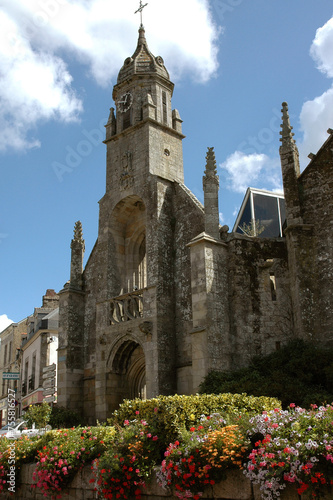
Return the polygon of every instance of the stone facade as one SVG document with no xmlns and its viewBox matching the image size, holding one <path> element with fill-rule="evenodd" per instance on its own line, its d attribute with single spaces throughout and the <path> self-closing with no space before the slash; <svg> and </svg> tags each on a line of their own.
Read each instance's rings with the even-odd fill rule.
<svg viewBox="0 0 333 500">
<path fill-rule="evenodd" d="M 8 389 L 14 390 L 17 394 L 19 387 L 19 380 L 7 380 L 3 378 L 3 372 L 19 372 L 19 367 L 17 354 L 21 345 L 22 337 L 26 335 L 28 324 L 27 318 L 19 322 L 11 324 L 1 332 L 0 337 L 1 346 L 0 353 L 0 377 L 1 381 L 0 392 L 0 428 L 7 423 L 8 415 Z"/>
<path fill-rule="evenodd" d="M 98 239 L 83 270 L 84 243 L 81 224 L 76 222 L 71 248 L 72 254 L 70 280 L 59 294 L 58 404 L 83 412 L 89 422 L 106 419 L 124 398 L 145 397 L 176 393 L 189 394 L 197 391 L 205 375 L 211 370 L 230 370 L 245 366 L 253 355 L 269 353 L 294 337 L 318 339 L 328 345 L 332 342 L 333 315 L 331 286 L 333 244 L 330 231 L 332 226 L 332 135 L 300 175 L 297 148 L 292 137 L 287 105 L 283 104 L 281 159 L 287 209 L 287 228 L 282 238 L 255 238 L 228 232 L 228 227 L 219 227 L 218 196 L 219 183 L 213 147 L 208 149 L 203 180 L 204 207 L 183 184 L 182 131 L 179 112 L 172 109 L 173 86 L 161 57 L 156 57 L 149 51 L 142 25 L 136 50 L 124 63 L 113 91 L 116 109 L 111 108 L 106 130 L 107 163 L 106 168 L 106 192 L 100 202 Z"/>
</svg>

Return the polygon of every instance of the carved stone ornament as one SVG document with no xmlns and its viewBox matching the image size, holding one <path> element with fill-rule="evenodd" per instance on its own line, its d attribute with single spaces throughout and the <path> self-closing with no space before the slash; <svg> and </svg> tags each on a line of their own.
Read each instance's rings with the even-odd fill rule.
<svg viewBox="0 0 333 500">
<path fill-rule="evenodd" d="M 107 342 L 106 335 L 104 334 L 100 336 L 99 339 L 99 343 L 102 345 L 106 345 Z"/>
<path fill-rule="evenodd" d="M 132 171 L 133 169 L 132 156 L 132 152 L 128 151 L 127 151 L 122 154 L 122 159 L 121 164 L 122 162 L 122 167 L 123 171 L 128 171 L 128 170 Z"/>
<path fill-rule="evenodd" d="M 147 335 L 151 335 L 153 330 L 153 323 L 150 321 L 144 321 L 144 322 L 139 324 L 139 329 L 144 333 Z"/>
<path fill-rule="evenodd" d="M 134 182 L 134 177 L 130 174 L 127 172 L 123 172 L 120 177 L 120 186 L 122 190 L 130 189 L 133 186 Z"/>
</svg>

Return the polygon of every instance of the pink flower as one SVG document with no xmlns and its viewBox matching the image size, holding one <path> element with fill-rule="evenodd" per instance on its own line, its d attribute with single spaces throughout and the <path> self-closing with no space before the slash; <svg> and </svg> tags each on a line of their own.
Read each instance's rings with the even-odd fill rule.
<svg viewBox="0 0 333 500">
<path fill-rule="evenodd" d="M 158 438 L 155 434 L 155 436 L 153 436 L 153 439 L 152 437 L 153 441 L 159 440 L 158 439 Z"/>
<path fill-rule="evenodd" d="M 125 420 L 124 423 L 124 425 L 127 425 L 125 426 L 129 425 L 129 420 Z"/>
<path fill-rule="evenodd" d="M 135 412 L 136 415 L 139 415 L 140 412 L 137 410 Z"/>
</svg>

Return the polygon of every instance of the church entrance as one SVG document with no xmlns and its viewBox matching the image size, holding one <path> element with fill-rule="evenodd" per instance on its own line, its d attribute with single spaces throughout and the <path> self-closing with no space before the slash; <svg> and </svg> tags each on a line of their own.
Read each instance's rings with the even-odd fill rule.
<svg viewBox="0 0 333 500">
<path fill-rule="evenodd" d="M 132 399 L 137 398 L 146 399 L 146 376 L 145 357 L 143 349 L 137 342 L 127 339 L 118 346 L 114 356 L 110 355 L 111 367 L 111 371 L 108 376 L 110 383 L 108 385 L 112 387 L 112 399 L 117 407 L 125 399 Z"/>
</svg>

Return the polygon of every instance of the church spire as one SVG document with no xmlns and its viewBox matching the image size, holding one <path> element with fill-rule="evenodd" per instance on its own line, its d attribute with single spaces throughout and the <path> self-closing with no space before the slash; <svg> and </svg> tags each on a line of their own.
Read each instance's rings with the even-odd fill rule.
<svg viewBox="0 0 333 500">
<path fill-rule="evenodd" d="M 205 232 L 210 236 L 216 239 L 219 239 L 219 216 L 218 201 L 219 179 L 217 172 L 215 155 L 213 147 L 209 147 L 206 156 L 206 168 L 203 179 L 204 198 L 205 218 Z"/>
<path fill-rule="evenodd" d="M 70 283 L 70 287 L 79 291 L 82 287 L 82 282 L 83 262 L 85 247 L 85 243 L 82 234 L 82 225 L 80 221 L 76 221 L 74 228 L 74 236 L 71 242 L 71 264 Z"/>
<path fill-rule="evenodd" d="M 288 110 L 288 104 L 285 102 L 282 103 L 282 122 L 281 127 L 282 131 L 280 132 L 281 138 L 280 155 L 284 190 L 287 212 L 287 220 L 289 225 L 294 224 L 301 221 L 300 204 L 298 184 L 298 178 L 300 174 L 299 152 L 295 141 L 293 137 L 295 135 L 292 132 L 293 127 L 291 125 Z"/>
<path fill-rule="evenodd" d="M 117 80 L 117 85 L 125 83 L 134 76 L 138 75 L 142 76 L 154 74 L 160 76 L 169 81 L 170 81 L 170 76 L 164 64 L 163 58 L 160 56 L 156 57 L 150 52 L 146 38 L 144 26 L 141 24 L 138 31 L 139 35 L 136 50 L 132 56 L 126 58 L 122 67 L 119 72 Z"/>
<path fill-rule="evenodd" d="M 282 123 L 281 127 L 282 131 L 280 133 L 281 136 L 280 140 L 282 143 L 281 147 L 286 150 L 294 149 L 298 154 L 298 149 L 295 140 L 293 139 L 294 133 L 292 132 L 293 128 L 290 123 L 290 120 L 288 110 L 288 106 L 287 102 L 282 102 Z"/>
</svg>

